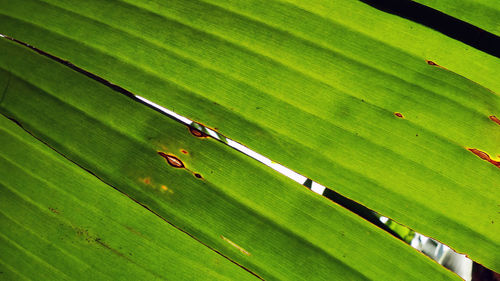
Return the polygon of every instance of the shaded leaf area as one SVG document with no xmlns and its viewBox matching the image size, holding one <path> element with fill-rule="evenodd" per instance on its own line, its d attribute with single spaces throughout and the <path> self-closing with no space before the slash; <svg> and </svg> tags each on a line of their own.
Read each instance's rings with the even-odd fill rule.
<svg viewBox="0 0 500 281">
<path fill-rule="evenodd" d="M 495 0 L 414 0 L 414 1 L 425 5 L 431 7 L 444 13 L 469 23 L 494 34 L 500 37 L 500 26 L 499 22 L 500 14 L 500 2 Z"/>
<path fill-rule="evenodd" d="M 0 117 L 0 279 L 5 280 L 205 280 L 258 280 L 256 277 L 164 221 L 160 218 L 41 143 L 4 116 Z M 12 81 L 12 88 L 19 90 L 18 82 Z"/>
<path fill-rule="evenodd" d="M 468 45 L 498 58 L 500 58 L 500 37 L 471 24 L 432 8 L 411 0 L 359 0 L 378 9 L 413 21 L 421 24 L 438 31 L 452 38 L 460 41 Z M 479 16 L 484 17 L 480 9 L 476 9 L 471 13 L 469 9 L 469 13 Z M 491 21 L 495 21 L 497 17 L 493 14 L 496 12 L 490 13 L 490 18 L 485 17 Z M 483 6 L 483 9 L 494 11 Z M 461 6 L 460 10 L 464 10 L 464 6 Z"/>
<path fill-rule="evenodd" d="M 453 72 L 463 75 L 496 91 L 500 88 L 496 73 L 500 67 L 500 60 L 455 41 L 437 32 L 354 1 L 283 1 L 228 1 L 208 3 L 197 1 L 43 1 L 23 0 L 23 6 L 2 1 L 1 32 L 52 53 L 150 100 L 209 126 L 284 165 L 384 215 L 448 245 L 490 268 L 500 271 L 500 249 L 498 204 L 500 175 L 497 167 L 470 152 L 468 148 L 479 149 L 498 161 L 500 128 L 487 116 L 500 116 L 500 99 L 497 95 Z"/>
<path fill-rule="evenodd" d="M 386 223 L 388 227 L 398 234 L 399 237 L 407 243 L 410 244 L 415 235 L 415 232 L 411 230 L 406 227 L 399 224 L 391 220 L 390 220 Z"/>
<path fill-rule="evenodd" d="M 386 280 L 390 279 L 419 280 L 445 280 L 458 278 L 412 248 L 343 208 L 299 185 L 258 162 L 212 139 L 194 137 L 186 127 L 62 65 L 8 40 L 0 40 L 1 89 L 6 88 L 0 110 L 5 115 L 18 121 L 23 127 L 70 159 L 143 204 L 165 219 L 231 259 L 267 280 L 324 280 L 336 276 L 352 280 Z M 168 163 L 168 155 L 172 155 L 183 164 L 185 168 L 173 167 Z"/>
</svg>

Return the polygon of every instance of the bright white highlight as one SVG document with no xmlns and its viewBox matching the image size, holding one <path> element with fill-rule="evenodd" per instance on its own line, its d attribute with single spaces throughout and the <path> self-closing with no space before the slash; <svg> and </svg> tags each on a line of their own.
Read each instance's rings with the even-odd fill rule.
<svg viewBox="0 0 500 281">
<path fill-rule="evenodd" d="M 315 182 L 312 182 L 311 189 L 314 192 L 318 194 L 323 195 L 324 191 L 325 191 L 326 187 Z"/>
<path fill-rule="evenodd" d="M 149 105 L 172 117 L 182 122 L 183 123 L 188 125 L 192 123 L 192 121 L 174 112 L 159 105 L 140 96 L 136 95 L 135 96 L 136 98 Z"/>
<path fill-rule="evenodd" d="M 303 184 L 307 178 L 281 165 L 258 153 L 239 143 L 228 138 L 227 139 L 227 144 L 231 147 L 251 157 L 282 174 L 301 184 Z"/>
<path fill-rule="evenodd" d="M 301 184 L 303 184 L 306 180 L 307 178 L 297 173 L 282 165 L 275 162 L 272 162 L 271 165 L 267 165 L 270 167 L 284 175 Z"/>
<path fill-rule="evenodd" d="M 239 143 L 227 138 L 227 144 L 231 147 L 247 155 L 268 166 L 270 166 L 270 165 L 272 161 L 266 157 L 258 153 Z"/>
<path fill-rule="evenodd" d="M 431 239 L 416 232 L 411 242 L 411 246 L 429 256 L 441 264 L 447 263 L 448 267 L 458 274 L 466 281 L 471 281 L 472 265 L 472 261 L 464 255 L 458 254 L 445 245 Z M 300 184 L 304 185 L 307 178 L 282 165 L 277 163 L 262 155 L 239 143 L 228 138 L 221 138 L 217 132 L 209 128 L 203 127 L 203 131 L 215 139 L 223 142 L 242 153 L 258 161 Z M 137 99 L 163 113 L 189 126 L 193 125 L 193 121 L 176 113 L 149 100 L 140 96 L 134 95 Z M 312 181 L 310 190 L 322 196 L 327 187 L 317 183 Z M 390 220 L 387 217 L 381 216 L 380 221 L 385 224 Z M 5 37 L 4 35 L 0 34 L 0 37 Z"/>
<path fill-rule="evenodd" d="M 220 140 L 220 138 L 216 132 L 208 128 L 205 128 L 209 135 L 218 140 Z"/>
<path fill-rule="evenodd" d="M 271 168 L 295 181 L 300 184 L 303 185 L 307 178 L 305 176 L 301 175 L 282 165 L 277 163 L 239 143 L 228 138 L 226 138 L 227 142 L 226 143 L 231 147 L 249 156 Z M 137 99 L 154 108 L 174 118 L 187 125 L 191 125 L 193 121 L 176 113 L 145 98 L 137 95 L 134 95 Z M 323 194 L 325 187 L 317 183 L 313 182 L 311 190 L 319 194 Z M 217 132 L 205 127 L 205 132 L 209 134 L 212 137 L 218 140 L 221 140 Z"/>
</svg>

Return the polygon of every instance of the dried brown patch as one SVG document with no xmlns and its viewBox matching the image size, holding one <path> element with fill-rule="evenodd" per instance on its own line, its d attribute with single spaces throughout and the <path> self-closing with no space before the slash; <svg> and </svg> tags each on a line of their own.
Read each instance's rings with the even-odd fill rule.
<svg viewBox="0 0 500 281">
<path fill-rule="evenodd" d="M 490 118 L 489 119 L 498 124 L 499 126 L 500 124 L 500 118 L 499 120 L 496 116 L 492 115 L 488 117 Z"/>
<path fill-rule="evenodd" d="M 428 60 L 426 60 L 426 62 L 428 65 L 435 66 L 439 66 L 439 65 L 432 61 Z"/>
<path fill-rule="evenodd" d="M 158 152 L 159 155 L 166 159 L 167 163 L 171 166 L 177 168 L 183 168 L 185 167 L 183 163 L 180 159 L 173 155 L 167 154 L 163 152 Z"/>
<path fill-rule="evenodd" d="M 209 137 L 206 134 L 195 128 L 191 127 L 189 127 L 189 129 L 190 133 L 196 137 L 203 138 Z"/>
<path fill-rule="evenodd" d="M 469 152 L 470 151 L 480 158 L 484 160 L 489 162 L 499 168 L 500 168 L 500 162 L 492 159 L 490 157 L 487 153 L 477 149 L 473 148 L 468 148 Z"/>
</svg>

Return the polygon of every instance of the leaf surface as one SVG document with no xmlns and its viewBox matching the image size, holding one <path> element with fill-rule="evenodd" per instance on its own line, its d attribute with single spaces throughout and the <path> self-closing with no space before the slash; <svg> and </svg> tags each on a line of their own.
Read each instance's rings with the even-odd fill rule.
<svg viewBox="0 0 500 281">
<path fill-rule="evenodd" d="M 76 163 L 152 210 L 166 220 L 202 242 L 267 280 L 325 280 L 337 276 L 352 280 L 385 280 L 394 278 L 408 280 L 446 280 L 458 278 L 420 253 L 350 212 L 257 162 L 211 139 L 193 137 L 185 126 L 60 64 L 5 39 L 0 41 L 0 55 L 1 77 L 8 77 L 0 88 L 6 88 L 0 110 L 4 114 L 18 121 L 27 130 Z M 173 167 L 165 161 L 164 155 L 176 156 L 172 163 L 182 162 L 184 168 Z M 159 261 L 164 258 L 152 253 Z"/>
<path fill-rule="evenodd" d="M 0 277 L 4 280 L 153 280 L 167 279 L 184 280 L 258 280 L 256 277 L 164 221 L 160 218 L 41 143 L 4 116 L 0 116 L 0 236 Z M 19 90 L 18 82 L 11 80 L 12 89 Z M 1 70 L 1 78 L 5 77 L 5 71 Z"/>
<path fill-rule="evenodd" d="M 222 133 L 342 194 L 426 235 L 436 238 L 488 267 L 499 270 L 499 250 L 498 204 L 500 175 L 497 168 L 470 152 L 468 148 L 482 151 L 498 162 L 500 133 L 499 127 L 488 116 L 500 116 L 500 97 L 470 80 L 496 91 L 500 89 L 497 73 L 500 68 L 500 60 L 429 29 L 354 1 L 227 1 L 210 3 L 195 1 L 40 1 L 24 0 L 22 6 L 3 0 L 0 31 L 48 51 L 168 108 L 210 126 L 219 128 Z"/>
<path fill-rule="evenodd" d="M 500 36 L 500 26 L 499 22 L 500 14 L 500 2 L 493 0 L 438 0 L 414 0 L 414 1 L 428 6 L 466 22 L 485 30 L 498 36 Z"/>
</svg>

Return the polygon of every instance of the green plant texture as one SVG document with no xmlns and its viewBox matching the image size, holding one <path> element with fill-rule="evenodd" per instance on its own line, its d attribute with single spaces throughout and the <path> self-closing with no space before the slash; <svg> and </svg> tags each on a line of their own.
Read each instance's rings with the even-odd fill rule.
<svg viewBox="0 0 500 281">
<path fill-rule="evenodd" d="M 414 230 L 439 241 L 494 271 L 500 271 L 500 100 L 500 59 L 418 23 L 378 10 L 360 1 L 231 0 L 227 1 L 138 0 L 88 1 L 66 0 L 0 0 L 0 34 L 7 35 L 0 42 L 0 279 L 93 280 L 461 280 L 458 276 L 363 218 L 207 135 L 195 135 L 189 127 L 137 101 L 136 94 L 240 143 L 388 218 L 409 243 Z M 498 27 L 492 19 L 499 11 L 495 1 L 418 1 L 498 35 Z M 114 84 L 129 91 L 124 95 Z M 474 7 L 461 11 L 461 5 Z M 50 55 L 35 51 L 30 45 Z"/>
</svg>

